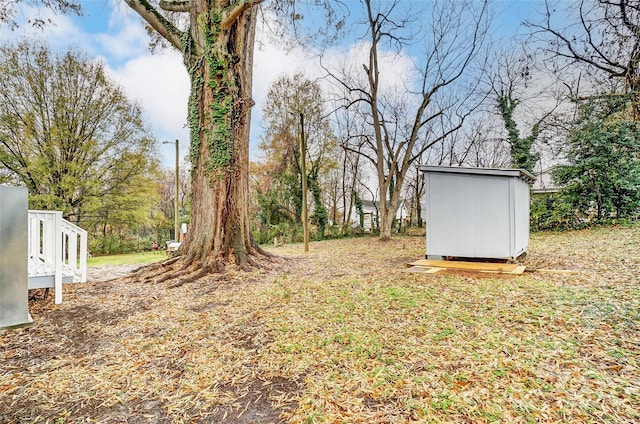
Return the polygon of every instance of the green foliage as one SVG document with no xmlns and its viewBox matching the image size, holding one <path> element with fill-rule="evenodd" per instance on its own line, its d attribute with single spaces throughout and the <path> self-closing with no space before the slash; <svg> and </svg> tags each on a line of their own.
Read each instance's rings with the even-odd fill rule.
<svg viewBox="0 0 640 424">
<path fill-rule="evenodd" d="M 510 147 L 510 153 L 512 161 L 512 166 L 533 172 L 535 165 L 540 158 L 540 155 L 532 152 L 533 145 L 541 133 L 540 123 L 536 123 L 532 128 L 531 135 L 522 139 L 513 116 L 515 110 L 519 103 L 518 100 L 513 98 L 510 93 L 498 96 L 497 103 L 498 109 L 501 113 L 508 136 L 507 140 Z"/>
<path fill-rule="evenodd" d="M 291 221 L 291 217 L 288 215 L 280 204 L 276 190 L 269 190 L 266 194 L 259 190 L 258 189 L 256 198 L 260 207 L 259 212 L 259 218 L 262 223 L 268 227 L 274 224 L 279 224 L 283 222 Z"/>
<path fill-rule="evenodd" d="M 268 244 L 273 242 L 276 237 L 281 242 L 301 242 L 303 238 L 302 229 L 300 224 L 292 222 L 283 222 L 271 226 L 265 229 L 258 229 L 253 232 L 254 239 L 261 244 Z"/>
<path fill-rule="evenodd" d="M 358 214 L 359 220 L 359 227 L 362 228 L 364 227 L 364 215 L 363 204 L 362 199 L 361 199 L 356 191 L 353 191 L 352 193 L 354 205 Z"/>
<path fill-rule="evenodd" d="M 562 195 L 566 201 L 581 213 L 592 217 L 597 221 L 607 220 L 612 217 L 621 218 L 634 217 L 640 215 L 640 123 L 624 120 L 624 116 L 616 114 L 623 105 L 618 96 L 604 99 L 593 100 L 582 106 L 580 119 L 576 127 L 570 134 L 567 144 L 567 157 L 569 164 L 555 169 L 554 178 L 558 184 L 563 186 Z"/>
<path fill-rule="evenodd" d="M 585 225 L 579 218 L 573 205 L 566 200 L 568 199 L 557 193 L 547 193 L 545 194 L 539 194 L 532 196 L 531 200 L 530 217 L 530 225 L 532 230 L 557 230 L 576 229 Z"/>
<path fill-rule="evenodd" d="M 209 68 L 208 84 L 213 96 L 213 101 L 209 106 L 210 110 L 207 117 L 213 129 L 208 131 L 207 140 L 210 157 L 209 170 L 213 176 L 221 176 L 229 167 L 233 158 L 233 137 L 232 133 L 233 121 L 233 108 L 234 100 L 237 95 L 237 89 L 233 74 L 230 70 L 232 61 L 225 45 L 217 40 L 220 29 L 221 15 L 213 6 L 210 12 L 210 24 L 205 27 L 204 35 L 205 39 L 205 55 Z"/>
<path fill-rule="evenodd" d="M 91 238 L 89 245 L 89 251 L 91 252 L 103 254 L 119 254 L 133 252 L 137 250 L 137 245 L 134 239 L 132 239 L 128 233 L 116 234 L 98 235 Z"/>
<path fill-rule="evenodd" d="M 64 217 L 90 230 L 96 226 L 103 227 L 131 228 L 145 225 L 155 196 L 147 187 L 154 186 L 153 171 L 157 164 L 154 158 L 154 141 L 147 133 L 140 108 L 127 99 L 122 89 L 110 81 L 102 64 L 78 51 L 51 53 L 45 44 L 25 41 L 16 46 L 6 45 L 0 48 L 0 96 L 4 99 L 0 104 L 0 172 L 13 182 L 26 186 L 29 191 L 30 208 L 62 211 Z"/>
<path fill-rule="evenodd" d="M 265 193 L 259 190 L 257 191 L 256 196 L 258 203 L 258 221 L 254 233 L 254 237 L 259 244 L 271 243 L 274 238 L 290 241 L 297 241 L 298 236 L 302 232 L 300 221 L 291 216 L 282 206 L 279 200 L 277 191 L 272 189 Z"/>
<path fill-rule="evenodd" d="M 190 95 L 188 103 L 188 123 L 190 131 L 190 158 L 192 163 L 196 163 L 199 155 L 200 131 L 199 105 L 202 94 L 202 90 L 204 83 L 203 77 L 197 73 L 197 65 L 189 70 L 191 85 Z"/>
<path fill-rule="evenodd" d="M 313 213 L 311 217 L 311 221 L 317 228 L 316 238 L 320 240 L 324 238 L 325 228 L 328 222 L 328 214 L 323 202 L 321 189 L 318 180 L 317 168 L 314 168 L 308 177 L 308 186 L 311 190 L 314 203 Z"/>
</svg>

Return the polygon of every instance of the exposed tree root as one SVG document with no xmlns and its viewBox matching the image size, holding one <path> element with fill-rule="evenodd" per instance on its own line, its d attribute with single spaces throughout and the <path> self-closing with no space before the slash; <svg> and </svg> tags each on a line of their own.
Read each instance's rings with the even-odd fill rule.
<svg viewBox="0 0 640 424">
<path fill-rule="evenodd" d="M 130 275 L 135 279 L 142 274 L 148 275 L 144 279 L 146 283 L 151 279 L 148 274 L 159 269 L 166 268 L 166 269 L 160 273 L 168 272 L 172 269 L 168 267 L 176 262 L 182 258 L 180 256 L 176 256 L 168 259 L 164 261 L 150 264 L 146 264 L 134 269 L 130 271 Z"/>
<path fill-rule="evenodd" d="M 265 257 L 271 259 L 271 258 L 275 258 L 278 256 L 273 254 L 272 253 L 265 250 L 260 246 L 257 243 L 253 246 L 256 251 L 256 252 Z"/>
<path fill-rule="evenodd" d="M 178 281 L 167 287 L 171 289 L 183 286 L 184 284 L 196 282 L 203 277 L 212 274 L 209 270 L 205 270 L 204 268 L 199 270 L 195 273 L 184 278 L 178 279 Z M 224 273 L 220 273 L 215 279 L 214 281 L 218 281 L 224 279 Z"/>
<path fill-rule="evenodd" d="M 143 271 L 144 275 L 143 282 L 148 283 L 153 282 L 157 277 L 164 275 L 169 274 L 173 271 L 173 267 L 164 267 L 160 266 L 153 269 L 141 269 L 141 274 Z"/>
<path fill-rule="evenodd" d="M 164 261 L 141 266 L 131 271 L 130 276 L 135 281 L 141 281 L 145 283 L 161 284 L 174 279 L 168 287 L 173 288 L 179 287 L 187 283 L 195 282 L 204 277 L 214 274 L 226 275 L 228 266 L 234 266 L 246 273 L 256 269 L 271 269 L 270 265 L 278 256 L 271 253 L 254 244 L 251 248 L 249 254 L 239 255 L 230 255 L 212 260 L 213 254 L 207 258 L 190 260 L 183 255 L 173 257 Z"/>
<path fill-rule="evenodd" d="M 182 258 L 182 256 L 176 256 L 160 263 L 161 266 L 164 267 L 171 265 L 176 262 Z"/>
<path fill-rule="evenodd" d="M 159 284 L 164 282 L 168 280 L 177 279 L 188 273 L 188 271 L 186 270 L 181 270 L 171 273 L 167 273 L 161 277 L 156 280 L 155 279 L 155 283 Z"/>
</svg>

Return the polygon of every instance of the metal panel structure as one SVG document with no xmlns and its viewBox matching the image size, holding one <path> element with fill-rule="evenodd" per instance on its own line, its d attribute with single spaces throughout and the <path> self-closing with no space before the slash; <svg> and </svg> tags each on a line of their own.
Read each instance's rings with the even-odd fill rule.
<svg viewBox="0 0 640 424">
<path fill-rule="evenodd" d="M 529 241 L 529 186 L 536 178 L 523 170 L 511 169 L 468 168 L 436 166 L 420 166 L 419 170 L 425 174 L 427 239 L 426 257 L 430 259 L 441 259 L 445 257 L 470 258 L 515 258 L 526 251 Z"/>
<path fill-rule="evenodd" d="M 0 321 L 0 330 L 14 328 L 29 325 L 32 321 L 28 311 L 28 261 L 27 256 L 28 234 L 27 224 L 28 208 L 28 192 L 26 188 L 0 186 Z"/>
</svg>

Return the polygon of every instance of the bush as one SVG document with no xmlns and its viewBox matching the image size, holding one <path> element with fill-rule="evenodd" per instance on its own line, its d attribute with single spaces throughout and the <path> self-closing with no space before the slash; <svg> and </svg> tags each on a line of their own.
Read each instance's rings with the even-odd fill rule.
<svg viewBox="0 0 640 424">
<path fill-rule="evenodd" d="M 137 251 L 137 243 L 130 238 L 119 235 L 109 234 L 109 235 L 94 237 L 90 239 L 89 246 L 90 251 L 93 254 L 119 254 Z"/>
<path fill-rule="evenodd" d="M 302 241 L 302 230 L 300 225 L 294 225 L 289 222 L 281 222 L 281 223 L 273 225 L 266 229 L 262 228 L 254 231 L 253 234 L 255 240 L 260 244 L 271 244 L 276 237 L 280 240 L 285 243 Z"/>
<path fill-rule="evenodd" d="M 580 228 L 586 225 L 581 221 L 574 207 L 564 197 L 561 193 L 548 193 L 546 194 L 536 195 L 532 196 L 530 212 L 530 225 L 532 230 L 559 230 Z"/>
</svg>

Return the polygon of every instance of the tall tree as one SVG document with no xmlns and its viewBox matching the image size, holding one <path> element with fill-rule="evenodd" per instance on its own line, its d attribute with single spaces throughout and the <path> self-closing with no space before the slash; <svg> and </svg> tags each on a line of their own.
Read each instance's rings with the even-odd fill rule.
<svg viewBox="0 0 640 424">
<path fill-rule="evenodd" d="M 142 17 L 169 45 L 182 52 L 191 80 L 191 92 L 188 111 L 188 120 L 191 132 L 192 192 L 192 209 L 190 230 L 180 252 L 183 256 L 183 267 L 195 265 L 203 275 L 214 270 L 221 270 L 232 257 L 239 266 L 246 269 L 254 262 L 251 256 L 262 251 L 252 238 L 249 225 L 248 143 L 251 107 L 254 103 L 251 97 L 254 36 L 258 5 L 263 0 L 203 0 L 150 2 L 145 0 L 125 0 L 126 4 Z M 184 15 L 188 21 L 182 28 L 172 14 Z"/>
<path fill-rule="evenodd" d="M 313 213 L 311 217 L 318 229 L 318 236 L 322 238 L 327 220 L 326 210 L 324 206 L 320 181 L 324 175 L 334 163 L 329 159 L 331 151 L 337 147 L 329 122 L 324 116 L 324 98 L 319 84 L 298 73 L 291 77 L 283 75 L 275 81 L 268 91 L 263 109 L 265 136 L 261 145 L 266 157 L 266 161 L 273 164 L 274 182 L 278 182 L 282 207 L 294 210 L 296 219 L 300 221 L 302 202 L 302 178 L 306 178 L 308 187 L 313 197 Z M 302 129 L 300 119 L 302 113 L 304 120 L 304 132 L 306 143 L 305 159 L 307 164 L 307 175 L 303 177 L 300 162 Z"/>
<path fill-rule="evenodd" d="M 366 148 L 358 151 L 373 164 L 377 176 L 380 214 L 380 240 L 388 240 L 391 236 L 391 227 L 399 204 L 405 177 L 410 167 L 422 153 L 461 127 L 470 110 L 468 87 L 462 88 L 463 82 L 472 85 L 467 75 L 479 53 L 487 32 L 487 2 L 459 1 L 426 2 L 421 4 L 428 8 L 427 16 L 419 16 L 417 9 L 399 1 L 379 3 L 371 0 L 363 0 L 366 19 L 363 25 L 368 33 L 362 44 L 367 50 L 366 62 L 358 68 L 363 78 L 358 78 L 354 69 L 338 72 L 327 69 L 333 80 L 349 93 L 344 103 L 346 108 L 359 108 L 370 125 L 370 132 L 362 135 L 366 140 Z M 391 66 L 384 67 L 390 57 L 397 59 L 408 52 L 409 44 L 418 38 L 423 43 L 424 55 L 411 63 L 417 72 L 395 86 L 389 82 L 400 77 Z M 423 27 L 424 33 L 417 34 Z"/>
<path fill-rule="evenodd" d="M 30 190 L 30 207 L 62 210 L 65 217 L 76 222 L 91 219 L 103 209 L 106 202 L 125 195 L 134 203 L 129 186 L 132 180 L 149 183 L 148 172 L 153 165 L 154 143 L 145 129 L 140 108 L 128 100 L 121 89 L 107 78 L 103 64 L 90 59 L 77 50 L 53 55 L 43 43 L 23 42 L 16 46 L 4 46 L 0 48 L 0 162 L 8 177 L 20 182 Z"/>
<path fill-rule="evenodd" d="M 197 268 L 201 276 L 213 270 L 221 270 L 232 258 L 242 269 L 249 269 L 250 265 L 257 264 L 253 258 L 265 253 L 252 239 L 249 226 L 249 201 L 248 150 L 250 111 L 254 103 L 251 97 L 254 38 L 258 7 L 265 0 L 123 0 L 167 43 L 182 53 L 191 81 L 188 119 L 191 133 L 192 193 L 191 226 L 185 242 L 178 252 L 182 257 L 183 270 Z M 280 15 L 296 22 L 302 17 L 292 8 L 296 3 L 290 0 L 274 0 L 270 2 Z M 322 0 L 315 3 L 325 8 L 327 17 L 332 17 L 332 1 Z M 323 28 L 331 27 L 326 20 Z"/>
<path fill-rule="evenodd" d="M 585 215 L 595 215 L 596 220 L 608 219 L 613 213 L 618 218 L 639 216 L 640 210 L 640 123 L 623 119 L 626 115 L 620 111 L 626 107 L 620 98 L 606 99 L 591 99 L 580 105 L 580 114 L 575 129 L 570 132 L 566 148 L 567 165 L 559 166 L 554 173 L 554 180 L 564 188 L 560 191 L 564 199 Z"/>
</svg>

